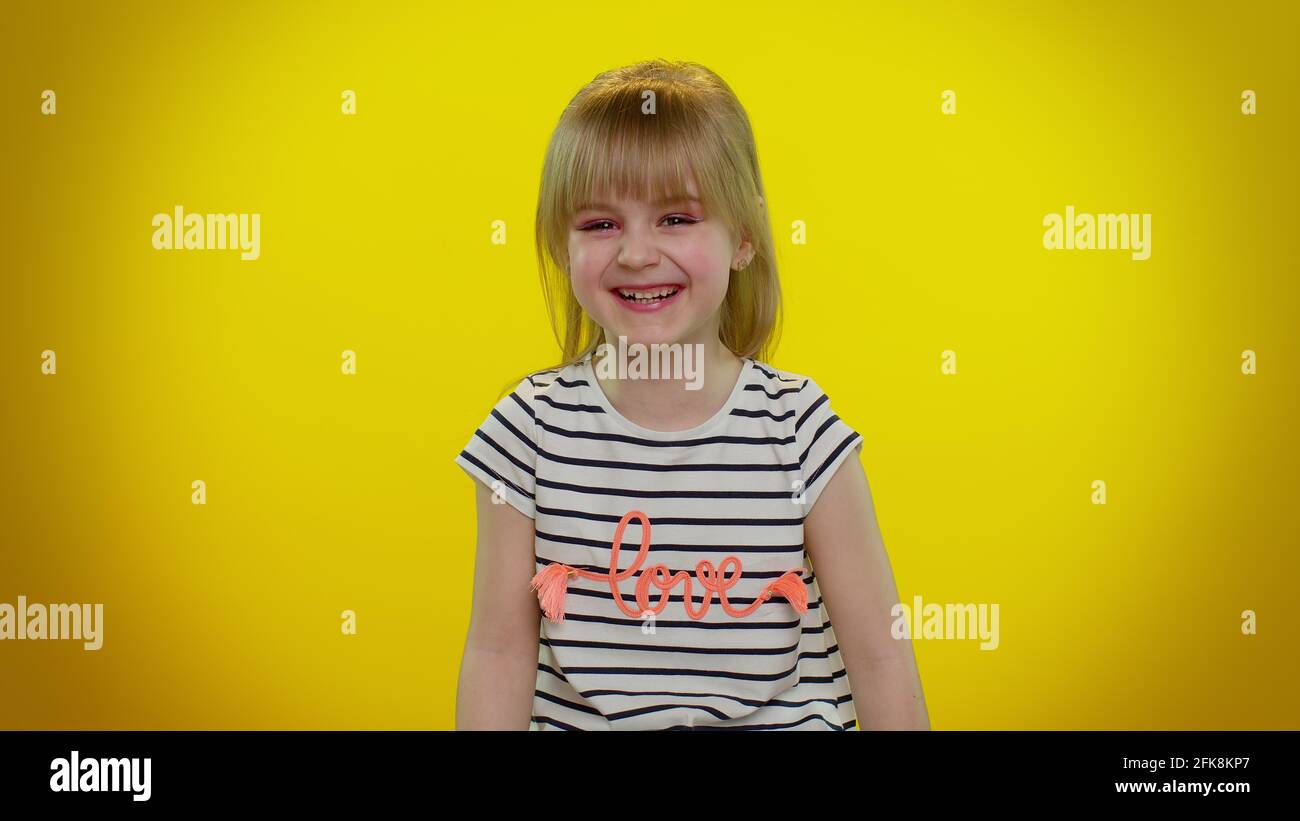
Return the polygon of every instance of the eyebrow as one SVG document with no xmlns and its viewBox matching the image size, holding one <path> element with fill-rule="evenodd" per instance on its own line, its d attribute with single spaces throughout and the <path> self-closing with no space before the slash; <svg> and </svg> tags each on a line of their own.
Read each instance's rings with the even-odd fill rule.
<svg viewBox="0 0 1300 821">
<path fill-rule="evenodd" d="M 702 204 L 702 201 L 697 197 L 693 197 L 688 194 L 682 193 L 655 200 L 650 204 L 654 206 L 659 207 L 676 204 L 687 203 L 693 203 Z M 575 213 L 590 210 L 616 210 L 614 206 L 604 203 L 588 203 L 577 208 Z"/>
</svg>

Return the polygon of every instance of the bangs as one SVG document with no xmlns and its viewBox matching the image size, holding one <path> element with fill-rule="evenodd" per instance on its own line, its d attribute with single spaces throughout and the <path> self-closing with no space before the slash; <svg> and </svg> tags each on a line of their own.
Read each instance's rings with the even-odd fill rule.
<svg viewBox="0 0 1300 821">
<path fill-rule="evenodd" d="M 596 202 L 607 202 L 610 196 L 657 203 L 681 199 L 697 199 L 707 210 L 721 199 L 711 169 L 716 167 L 717 139 L 684 109 L 671 103 L 686 101 L 667 99 L 669 90 L 657 90 L 656 113 L 643 113 L 640 89 L 622 89 L 603 100 L 600 109 L 575 112 L 575 136 L 569 158 L 571 166 L 560 178 L 562 187 L 556 192 L 556 203 L 567 218 Z M 695 197 L 688 192 L 694 180 Z"/>
</svg>

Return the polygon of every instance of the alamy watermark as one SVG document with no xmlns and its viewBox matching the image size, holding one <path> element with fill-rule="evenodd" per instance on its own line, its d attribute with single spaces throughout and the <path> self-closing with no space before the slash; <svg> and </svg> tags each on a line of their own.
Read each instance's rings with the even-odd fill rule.
<svg viewBox="0 0 1300 821">
<path fill-rule="evenodd" d="M 1064 216 L 1055 212 L 1044 215 L 1042 223 L 1046 229 L 1043 236 L 1043 247 L 1049 250 L 1130 250 L 1133 260 L 1147 260 L 1151 254 L 1151 213 L 1094 214 L 1088 213 L 1076 213 L 1073 205 L 1067 205 Z"/>
<path fill-rule="evenodd" d="M 643 343 L 628 344 L 625 336 L 619 335 L 617 347 L 606 342 L 599 345 L 595 351 L 601 358 L 594 363 L 596 373 L 605 380 L 620 379 L 663 379 L 684 380 L 686 390 L 698 390 L 703 386 L 704 348 L 703 343 L 652 343 L 648 346 Z"/>
<path fill-rule="evenodd" d="M 157 250 L 239 250 L 242 260 L 256 260 L 260 255 L 260 213 L 213 213 L 207 214 L 185 213 L 181 205 L 176 205 L 172 214 L 161 212 L 153 216 L 152 225 L 155 229 L 152 236 L 152 247 Z"/>
<path fill-rule="evenodd" d="M 151 758 L 80 758 L 79 751 L 73 749 L 67 758 L 59 757 L 51 761 L 50 789 L 54 792 L 126 792 L 132 794 L 132 801 L 148 801 L 151 796 Z"/>
<path fill-rule="evenodd" d="M 85 650 L 97 650 L 101 648 L 104 636 L 103 603 L 88 604 L 36 603 L 28 604 L 25 596 L 19 595 L 16 606 L 8 602 L 0 602 L 0 640 L 10 639 L 15 640 L 81 640 Z"/>
<path fill-rule="evenodd" d="M 981 639 L 980 650 L 995 650 L 999 645 L 999 604 L 978 603 L 927 603 L 923 604 L 921 596 L 915 595 L 911 608 L 900 602 L 891 607 L 891 615 L 894 619 L 891 628 L 891 635 L 896 639 L 922 638 L 927 639 Z"/>
</svg>

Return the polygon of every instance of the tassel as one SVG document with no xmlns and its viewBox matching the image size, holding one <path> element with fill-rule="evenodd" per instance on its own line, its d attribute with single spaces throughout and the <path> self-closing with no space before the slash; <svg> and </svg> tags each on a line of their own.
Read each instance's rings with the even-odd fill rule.
<svg viewBox="0 0 1300 821">
<path fill-rule="evenodd" d="M 788 571 L 770 585 L 765 598 L 770 598 L 772 591 L 784 596 L 798 612 L 803 613 L 807 611 L 807 589 L 801 577 L 802 569 L 795 571 Z"/>
<path fill-rule="evenodd" d="M 567 589 L 567 580 L 569 575 L 576 575 L 577 570 L 556 562 L 548 565 L 535 575 L 530 584 L 531 588 L 537 591 L 542 610 L 548 618 L 554 621 L 563 621 L 563 605 Z"/>
</svg>

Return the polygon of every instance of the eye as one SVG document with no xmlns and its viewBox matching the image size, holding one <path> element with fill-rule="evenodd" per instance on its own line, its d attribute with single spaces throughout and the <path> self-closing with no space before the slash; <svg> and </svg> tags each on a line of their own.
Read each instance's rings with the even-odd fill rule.
<svg viewBox="0 0 1300 821">
<path fill-rule="evenodd" d="M 683 224 L 695 224 L 701 220 L 681 215 L 669 215 L 662 220 L 667 223 L 671 227 L 676 227 Z M 579 231 L 588 232 L 606 230 L 600 226 L 613 225 L 612 221 L 608 220 L 597 220 L 578 228 Z M 679 222 L 670 222 L 676 220 Z"/>
</svg>

